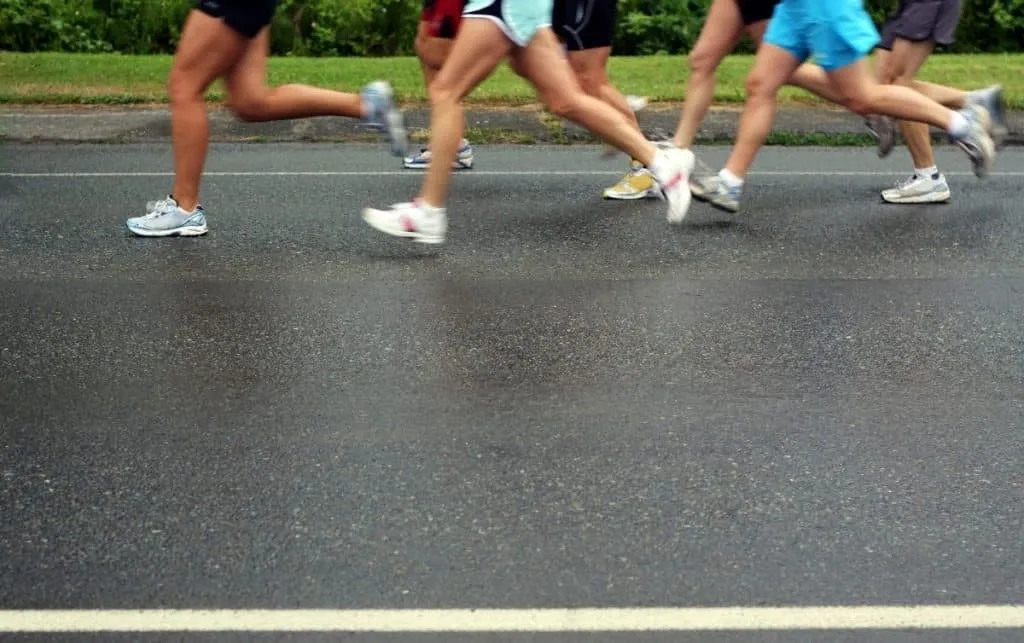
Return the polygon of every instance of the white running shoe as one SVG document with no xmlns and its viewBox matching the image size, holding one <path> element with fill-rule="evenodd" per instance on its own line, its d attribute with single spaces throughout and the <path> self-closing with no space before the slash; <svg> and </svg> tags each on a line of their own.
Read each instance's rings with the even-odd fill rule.
<svg viewBox="0 0 1024 643">
<path fill-rule="evenodd" d="M 951 199 L 951 193 L 944 175 L 938 173 L 934 177 L 922 176 L 915 173 L 912 177 L 896 184 L 895 188 L 883 190 L 880 195 L 886 203 L 899 204 L 945 203 Z"/>
<path fill-rule="evenodd" d="M 126 219 L 126 226 L 135 235 L 147 237 L 188 236 L 200 236 L 206 234 L 208 230 L 204 209 L 200 204 L 191 212 L 183 210 L 172 197 L 168 196 L 164 199 L 147 203 L 147 215 Z"/>
<path fill-rule="evenodd" d="M 695 155 L 689 150 L 682 150 L 675 148 L 658 150 L 658 154 L 664 162 L 659 168 L 660 174 L 652 170 L 664 197 L 668 203 L 667 219 L 670 224 L 678 224 L 684 220 L 688 212 L 692 197 L 689 182 L 696 163 Z"/>
<path fill-rule="evenodd" d="M 427 206 L 418 200 L 412 202 L 398 203 L 385 210 L 369 208 L 364 209 L 362 215 L 365 222 L 372 227 L 389 235 L 410 239 L 417 242 L 431 244 L 439 244 L 444 242 L 447 228 L 446 209 Z"/>
<path fill-rule="evenodd" d="M 474 158 L 473 149 L 469 142 L 463 139 L 451 169 L 458 170 L 472 169 L 474 162 Z M 425 147 L 417 154 L 406 157 L 403 161 L 403 167 L 407 169 L 429 169 L 432 158 L 432 153 L 430 149 Z"/>
<path fill-rule="evenodd" d="M 997 155 L 995 145 L 990 135 L 992 123 L 988 110 L 983 106 L 976 104 L 970 103 L 959 112 L 967 119 L 969 127 L 966 135 L 960 139 L 953 139 L 956 145 L 966 152 L 973 165 L 975 175 L 979 178 L 983 178 L 987 175 L 994 163 Z"/>
</svg>

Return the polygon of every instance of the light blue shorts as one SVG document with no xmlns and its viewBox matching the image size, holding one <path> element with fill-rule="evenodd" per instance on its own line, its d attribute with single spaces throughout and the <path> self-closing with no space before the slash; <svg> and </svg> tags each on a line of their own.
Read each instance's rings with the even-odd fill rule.
<svg viewBox="0 0 1024 643">
<path fill-rule="evenodd" d="M 782 48 L 802 62 L 813 56 L 815 62 L 827 71 L 837 70 L 866 57 L 880 41 L 880 35 L 861 0 L 783 0 L 776 7 L 764 36 L 763 42 Z"/>
<path fill-rule="evenodd" d="M 553 0 L 470 0 L 462 13 L 463 18 L 482 18 L 489 19 L 497 23 L 508 38 L 518 47 L 526 47 L 540 29 L 552 26 Z"/>
</svg>

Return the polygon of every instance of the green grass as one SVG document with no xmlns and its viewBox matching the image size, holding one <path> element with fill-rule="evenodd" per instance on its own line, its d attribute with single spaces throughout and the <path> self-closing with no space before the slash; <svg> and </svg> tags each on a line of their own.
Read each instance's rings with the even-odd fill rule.
<svg viewBox="0 0 1024 643">
<path fill-rule="evenodd" d="M 170 56 L 143 56 L 0 53 L 0 104 L 96 105 L 166 103 L 166 81 L 171 62 Z M 416 58 L 365 59 L 351 58 L 273 58 L 268 65 L 270 84 L 297 82 L 332 88 L 354 90 L 377 77 L 391 81 L 403 103 L 422 103 L 426 97 Z M 1003 84 L 1008 108 L 1024 109 L 1024 54 L 996 55 L 936 55 L 926 64 L 920 78 L 956 87 L 975 88 L 998 82 Z M 616 57 L 610 61 L 610 77 L 624 92 L 646 96 L 653 101 L 677 102 L 683 100 L 688 72 L 685 56 L 660 56 L 652 57 Z M 471 104 L 519 106 L 537 102 L 528 85 L 503 66 L 468 98 Z M 719 104 L 740 104 L 744 96 L 744 79 L 754 60 L 749 56 L 732 56 L 719 69 L 715 100 Z M 801 90 L 786 87 L 782 93 L 782 103 L 821 104 L 820 100 Z M 223 100 L 223 91 L 219 83 L 209 93 L 211 100 Z"/>
</svg>

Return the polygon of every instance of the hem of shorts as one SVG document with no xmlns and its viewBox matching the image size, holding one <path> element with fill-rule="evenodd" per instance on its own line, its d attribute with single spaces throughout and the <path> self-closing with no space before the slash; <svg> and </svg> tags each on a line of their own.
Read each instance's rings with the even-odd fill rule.
<svg viewBox="0 0 1024 643">
<path fill-rule="evenodd" d="M 590 51 L 598 49 L 602 49 L 611 48 L 613 45 L 613 43 L 606 44 L 593 46 L 583 46 L 578 48 L 566 46 L 567 51 L 572 52 L 586 51 Z"/>
<path fill-rule="evenodd" d="M 849 66 L 867 58 L 878 45 L 878 42 L 865 50 L 853 50 L 856 54 L 843 64 L 836 66 L 826 66 L 817 61 L 816 64 L 822 68 L 827 73 L 831 73 Z"/>
<path fill-rule="evenodd" d="M 524 46 L 520 41 L 520 39 L 514 34 L 506 23 L 498 17 L 484 14 L 463 14 L 462 19 L 487 19 L 498 25 L 499 27 L 506 37 L 516 45 L 520 47 Z"/>
<path fill-rule="evenodd" d="M 525 48 L 540 29 L 552 27 L 551 23 L 544 23 L 537 25 L 530 40 L 524 42 L 523 40 L 511 31 L 511 29 L 505 21 L 495 16 L 484 14 L 463 14 L 462 19 L 476 18 L 479 19 L 488 19 L 497 24 L 507 38 L 515 45 L 521 48 Z"/>
<path fill-rule="evenodd" d="M 893 37 L 894 42 L 897 39 L 913 43 L 920 43 L 931 42 L 943 46 L 948 46 L 956 42 L 952 39 L 948 40 L 943 40 L 937 39 L 931 36 L 923 37 L 910 37 L 894 32 Z"/>
</svg>

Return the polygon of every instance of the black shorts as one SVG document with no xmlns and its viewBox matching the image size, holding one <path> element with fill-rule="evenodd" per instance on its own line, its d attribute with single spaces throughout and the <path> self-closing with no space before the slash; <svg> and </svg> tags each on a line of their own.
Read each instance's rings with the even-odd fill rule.
<svg viewBox="0 0 1024 643">
<path fill-rule="evenodd" d="M 748 26 L 760 22 L 770 20 L 773 14 L 775 8 L 781 0 L 736 0 L 744 26 Z"/>
<path fill-rule="evenodd" d="M 891 50 L 896 38 L 913 42 L 933 42 L 938 45 L 947 46 L 953 43 L 956 30 L 960 19 L 962 7 L 961 0 L 901 0 L 895 13 L 888 18 L 881 29 L 881 41 L 877 48 Z"/>
<path fill-rule="evenodd" d="M 565 44 L 569 51 L 578 51 L 610 47 L 614 39 L 617 14 L 617 0 L 554 0 L 552 27 L 555 33 Z"/>
<path fill-rule="evenodd" d="M 278 0 L 199 0 L 197 9 L 212 17 L 222 19 L 226 25 L 248 38 L 253 38 L 265 27 L 271 23 L 277 8 Z"/>
<path fill-rule="evenodd" d="M 454 39 L 459 27 L 463 11 L 469 0 L 425 0 L 423 10 L 421 14 L 421 21 L 427 23 L 429 35 L 434 38 Z"/>
</svg>

